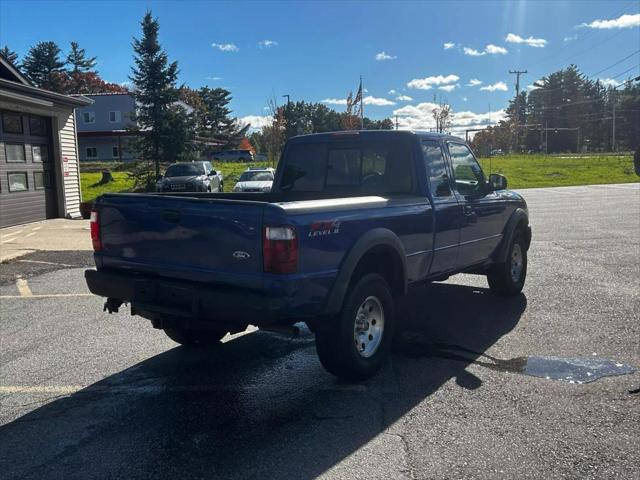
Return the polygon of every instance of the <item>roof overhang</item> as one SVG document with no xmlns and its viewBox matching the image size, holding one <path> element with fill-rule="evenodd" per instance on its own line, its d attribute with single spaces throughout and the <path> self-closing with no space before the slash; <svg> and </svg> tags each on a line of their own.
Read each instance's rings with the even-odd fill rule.
<svg viewBox="0 0 640 480">
<path fill-rule="evenodd" d="M 4 55 L 0 54 L 0 78 L 6 78 L 28 86 L 32 85 L 30 82 Z"/>
<path fill-rule="evenodd" d="M 0 78 L 0 98 L 5 98 L 14 101 L 23 102 L 37 105 L 43 107 L 69 107 L 73 108 L 85 106 L 93 103 L 93 100 L 82 96 L 70 96 L 42 89 L 29 85 Z"/>
</svg>

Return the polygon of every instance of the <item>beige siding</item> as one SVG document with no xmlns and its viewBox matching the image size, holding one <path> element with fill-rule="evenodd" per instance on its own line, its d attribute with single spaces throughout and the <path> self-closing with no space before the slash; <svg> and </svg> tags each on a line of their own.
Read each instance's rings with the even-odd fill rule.
<svg viewBox="0 0 640 480">
<path fill-rule="evenodd" d="M 75 118 L 73 110 L 64 113 L 60 113 L 58 119 L 60 129 L 59 132 L 61 170 L 63 177 L 65 216 L 73 218 L 78 218 L 81 216 L 79 208 L 81 199 L 79 176 L 79 170 Z M 68 175 L 64 177 L 64 159 L 68 159 L 67 163 Z"/>
</svg>

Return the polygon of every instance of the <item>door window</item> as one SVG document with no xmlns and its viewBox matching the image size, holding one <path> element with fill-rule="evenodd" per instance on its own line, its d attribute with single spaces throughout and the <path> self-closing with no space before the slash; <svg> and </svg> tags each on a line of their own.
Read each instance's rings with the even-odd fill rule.
<svg viewBox="0 0 640 480">
<path fill-rule="evenodd" d="M 10 144 L 6 143 L 5 146 L 5 155 L 7 163 L 22 163 L 26 162 L 25 149 L 24 144 Z"/>
<path fill-rule="evenodd" d="M 27 172 L 11 172 L 7 174 L 8 178 L 9 192 L 17 192 L 24 191 L 28 190 Z"/>
<path fill-rule="evenodd" d="M 23 129 L 22 118 L 19 113 L 9 112 L 2 112 L 2 125 L 4 133 L 13 134 L 23 134 Z"/>
<path fill-rule="evenodd" d="M 467 146 L 462 144 L 450 143 L 448 145 L 455 182 L 456 188 L 461 195 L 471 195 L 483 193 L 485 190 L 485 178 L 482 169 Z"/>
<path fill-rule="evenodd" d="M 429 180 L 430 191 L 433 197 L 448 197 L 452 195 L 446 163 L 441 147 L 438 141 L 432 140 L 423 140 L 422 145 L 423 155 L 426 169 Z"/>
</svg>

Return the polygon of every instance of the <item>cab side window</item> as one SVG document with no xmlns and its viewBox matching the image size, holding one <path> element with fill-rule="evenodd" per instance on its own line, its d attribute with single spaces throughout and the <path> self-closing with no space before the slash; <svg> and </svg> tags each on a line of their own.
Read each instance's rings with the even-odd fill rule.
<svg viewBox="0 0 640 480">
<path fill-rule="evenodd" d="M 422 146 L 423 156 L 427 173 L 429 180 L 429 185 L 430 191 L 433 197 L 450 197 L 452 193 L 449 181 L 449 176 L 444 156 L 439 142 L 434 140 L 422 140 Z"/>
<path fill-rule="evenodd" d="M 455 143 L 448 143 L 448 147 L 452 166 L 456 189 L 462 195 L 470 195 L 479 194 L 484 192 L 486 183 L 483 171 L 470 150 L 466 145 Z"/>
</svg>

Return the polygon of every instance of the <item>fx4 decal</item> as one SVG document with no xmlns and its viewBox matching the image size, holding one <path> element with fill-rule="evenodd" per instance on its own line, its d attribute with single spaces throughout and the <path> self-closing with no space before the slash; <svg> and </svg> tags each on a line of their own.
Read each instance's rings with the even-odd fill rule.
<svg viewBox="0 0 640 480">
<path fill-rule="evenodd" d="M 310 227 L 308 237 L 311 238 L 334 234 L 338 234 L 340 230 L 340 221 L 325 221 L 313 222 Z"/>
</svg>

